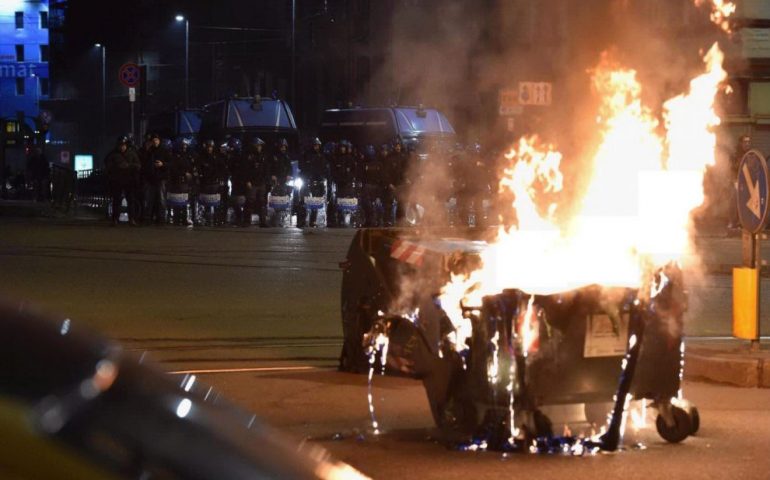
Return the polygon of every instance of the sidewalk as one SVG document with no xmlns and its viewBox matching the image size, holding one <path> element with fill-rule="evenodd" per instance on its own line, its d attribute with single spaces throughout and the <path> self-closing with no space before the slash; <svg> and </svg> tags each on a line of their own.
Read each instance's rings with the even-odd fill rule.
<svg viewBox="0 0 770 480">
<path fill-rule="evenodd" d="M 727 338 L 713 339 L 707 339 L 696 337 L 686 338 L 685 363 L 684 375 L 686 379 L 697 381 L 707 381 L 743 387 L 749 387 L 770 388 L 770 340 L 765 339 L 758 351 L 751 351 L 748 341 Z"/>
<path fill-rule="evenodd" d="M 36 202 L 28 200 L 4 200 L 0 199 L 0 217 L 35 218 L 42 218 L 90 220 L 96 220 L 103 219 L 104 215 L 93 209 L 81 206 L 75 207 L 74 204 L 72 208 L 68 213 L 56 208 L 47 202 Z"/>
</svg>

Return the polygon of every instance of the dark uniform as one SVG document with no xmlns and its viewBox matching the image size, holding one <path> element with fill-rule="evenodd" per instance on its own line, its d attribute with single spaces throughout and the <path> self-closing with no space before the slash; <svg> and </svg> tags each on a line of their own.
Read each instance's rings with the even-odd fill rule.
<svg viewBox="0 0 770 480">
<path fill-rule="evenodd" d="M 485 215 L 483 208 L 484 199 L 490 195 L 491 171 L 484 160 L 478 147 L 474 147 L 464 155 L 457 157 L 455 165 L 455 181 L 457 208 L 460 224 L 465 225 L 473 217 L 473 226 L 482 226 Z"/>
<path fill-rule="evenodd" d="M 297 226 L 304 228 L 307 214 L 307 208 L 305 204 L 305 197 L 309 194 L 315 197 L 325 197 L 325 184 L 328 173 L 328 162 L 326 157 L 321 150 L 321 144 L 320 140 L 316 138 L 313 143 L 312 149 L 304 154 L 299 164 L 300 175 L 304 182 L 302 187 L 299 192 Z M 310 211 L 310 226 L 315 227 L 318 212 L 315 208 Z"/>
<path fill-rule="evenodd" d="M 136 190 L 141 164 L 139 159 L 134 150 L 128 148 L 128 141 L 127 137 L 121 137 L 113 151 L 105 159 L 105 166 L 112 203 L 112 224 L 117 225 L 120 217 L 122 199 L 125 195 L 128 211 L 129 223 L 136 226 L 136 203 L 134 197 Z"/>
<path fill-rule="evenodd" d="M 391 218 L 392 206 L 395 200 L 396 205 L 395 218 L 395 223 L 400 224 L 403 220 L 405 216 L 406 205 L 408 200 L 409 188 L 406 181 L 408 171 L 410 167 L 409 154 L 405 152 L 400 142 L 395 142 L 393 150 L 388 154 L 386 165 L 388 184 L 386 187 L 385 195 L 386 221 L 391 223 Z"/>
<path fill-rule="evenodd" d="M 383 200 L 384 196 L 384 190 L 387 174 L 386 168 L 387 150 L 383 153 L 379 154 L 374 153 L 371 147 L 363 166 L 363 180 L 364 184 L 363 193 L 363 207 L 365 222 L 365 226 L 370 227 L 378 226 L 381 221 L 381 214 L 376 203 L 377 199 Z"/>
<path fill-rule="evenodd" d="M 215 151 L 214 142 L 209 141 L 204 144 L 204 149 L 199 157 L 198 168 L 200 187 L 200 193 L 207 195 L 216 194 L 221 194 L 221 184 L 227 179 L 227 167 L 224 157 Z M 205 216 L 209 223 L 213 223 L 212 213 L 210 208 L 206 206 Z M 220 195 L 220 205 L 223 200 Z"/>
<path fill-rule="evenodd" d="M 334 194 L 329 203 L 333 206 L 333 212 L 328 217 L 327 221 L 330 226 L 335 226 L 340 224 L 343 219 L 339 218 L 339 213 L 336 206 L 337 198 L 352 197 L 356 196 L 356 191 L 355 182 L 360 179 L 359 164 L 351 151 L 350 145 L 347 141 L 342 140 L 337 151 L 331 158 L 330 163 L 330 176 L 333 187 L 329 189 Z"/>
<path fill-rule="evenodd" d="M 283 188 L 291 176 L 292 170 L 291 159 L 288 153 L 288 142 L 283 138 L 279 144 L 278 151 L 272 156 L 268 166 L 268 171 L 271 181 L 271 189 L 276 187 Z"/>
<path fill-rule="evenodd" d="M 260 227 L 267 227 L 267 190 L 269 185 L 268 166 L 268 158 L 264 151 L 265 142 L 259 138 L 255 138 L 246 148 L 244 154 L 244 161 L 242 167 L 242 171 L 238 173 L 238 177 L 245 181 L 246 199 L 246 204 L 244 210 L 244 217 L 250 224 L 252 212 L 256 211 L 259 216 Z"/>
<path fill-rule="evenodd" d="M 189 142 L 185 139 L 178 139 L 175 149 L 170 158 L 169 167 L 168 190 L 168 194 L 182 194 L 187 196 L 189 203 L 190 190 L 193 183 L 193 172 L 194 168 L 193 155 L 189 148 Z M 172 206 L 171 209 L 174 224 L 181 225 L 187 225 L 187 207 Z"/>
<path fill-rule="evenodd" d="M 153 144 L 147 151 L 143 160 L 141 173 L 144 186 L 144 209 L 145 221 L 149 223 L 153 221 L 159 224 L 165 222 L 165 195 L 166 183 L 168 172 L 169 152 L 160 146 L 160 140 L 157 136 L 153 138 Z"/>
</svg>

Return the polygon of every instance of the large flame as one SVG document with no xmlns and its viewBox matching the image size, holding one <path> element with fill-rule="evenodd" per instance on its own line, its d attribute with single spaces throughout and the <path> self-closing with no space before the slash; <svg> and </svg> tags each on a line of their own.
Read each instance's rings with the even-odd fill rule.
<svg viewBox="0 0 770 480">
<path fill-rule="evenodd" d="M 563 180 L 560 168 L 563 156 L 554 146 L 542 143 L 537 137 L 522 137 L 506 156 L 510 162 L 500 186 L 513 194 L 516 225 L 508 229 L 501 227 L 495 240 L 482 254 L 482 267 L 466 276 L 454 276 L 441 292 L 441 303 L 463 336 L 467 329 L 458 304 L 478 305 L 482 296 L 498 293 L 507 288 L 517 288 L 530 294 L 552 294 L 595 284 L 617 287 L 640 288 L 652 268 L 680 260 L 690 248 L 689 225 L 691 211 L 703 202 L 703 177 L 707 166 L 715 164 L 715 128 L 721 121 L 714 111 L 714 99 L 727 74 L 722 67 L 723 55 L 716 42 L 704 57 L 705 73 L 691 80 L 688 91 L 665 102 L 658 116 L 641 102 L 642 88 L 635 71 L 622 68 L 604 57 L 592 74 L 593 88 L 601 103 L 596 120 L 601 141 L 589 160 L 583 161 L 590 180 L 584 193 L 569 205 L 559 204 Z M 569 212 L 568 218 L 556 219 L 562 211 Z"/>
</svg>

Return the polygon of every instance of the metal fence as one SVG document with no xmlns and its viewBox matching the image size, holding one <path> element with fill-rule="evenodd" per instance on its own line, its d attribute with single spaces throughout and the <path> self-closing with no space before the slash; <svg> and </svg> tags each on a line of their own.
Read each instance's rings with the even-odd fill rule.
<svg viewBox="0 0 770 480">
<path fill-rule="evenodd" d="M 107 180 L 105 172 L 100 169 L 86 170 L 78 171 L 75 192 L 78 205 L 85 207 L 97 209 L 103 209 L 105 212 L 110 199 L 107 187 Z"/>
</svg>

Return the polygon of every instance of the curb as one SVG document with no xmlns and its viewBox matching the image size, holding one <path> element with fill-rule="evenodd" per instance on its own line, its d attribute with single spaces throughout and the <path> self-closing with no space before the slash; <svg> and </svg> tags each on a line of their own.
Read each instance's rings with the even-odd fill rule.
<svg viewBox="0 0 770 480">
<path fill-rule="evenodd" d="M 767 355 L 746 353 L 742 354 L 734 353 L 725 353 L 717 351 L 700 350 L 696 352 L 686 352 L 684 374 L 685 379 L 697 381 L 707 381 L 747 388 L 770 388 L 770 359 Z"/>
</svg>

